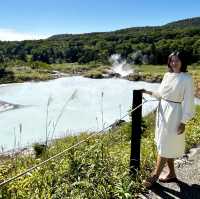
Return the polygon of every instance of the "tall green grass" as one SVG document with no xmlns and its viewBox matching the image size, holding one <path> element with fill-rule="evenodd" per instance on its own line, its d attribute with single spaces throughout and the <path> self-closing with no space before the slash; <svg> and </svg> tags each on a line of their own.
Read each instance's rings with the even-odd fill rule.
<svg viewBox="0 0 200 199">
<path fill-rule="evenodd" d="M 155 113 L 152 113 L 143 119 L 142 127 L 143 131 L 141 143 L 141 169 L 136 176 L 129 176 L 130 145 L 131 131 L 131 123 L 125 123 L 117 128 L 95 136 L 70 151 L 64 155 L 31 172 L 17 180 L 0 188 L 0 198 L 74 198 L 96 198 L 134 198 L 140 192 L 144 191 L 141 181 L 150 173 L 154 166 L 156 155 L 156 149 L 153 141 L 154 133 Z M 32 155 L 22 156 L 15 157 L 15 161 L 10 159 L 0 165 L 0 182 L 19 173 L 49 157 L 50 157 L 82 140 L 87 138 L 89 132 L 85 132 L 79 135 L 66 137 L 62 139 L 57 139 L 49 146 L 47 151 L 40 158 L 36 158 Z M 190 121 L 186 128 L 187 146 L 187 150 L 196 144 L 200 142 L 200 105 L 196 107 L 196 117 Z"/>
</svg>

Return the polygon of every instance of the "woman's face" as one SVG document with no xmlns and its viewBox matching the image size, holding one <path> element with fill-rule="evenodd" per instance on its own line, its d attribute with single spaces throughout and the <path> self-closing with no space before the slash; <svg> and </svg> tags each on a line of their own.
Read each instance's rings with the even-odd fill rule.
<svg viewBox="0 0 200 199">
<path fill-rule="evenodd" d="M 173 55 L 175 56 L 172 56 L 170 61 L 170 65 L 173 71 L 174 72 L 179 73 L 181 69 L 181 60 L 177 57 L 179 56 Z"/>
</svg>

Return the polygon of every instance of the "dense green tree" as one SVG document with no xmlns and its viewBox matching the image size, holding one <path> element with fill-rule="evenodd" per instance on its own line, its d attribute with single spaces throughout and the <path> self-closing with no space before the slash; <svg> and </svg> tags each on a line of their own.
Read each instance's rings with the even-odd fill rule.
<svg viewBox="0 0 200 199">
<path fill-rule="evenodd" d="M 13 60 L 20 60 L 25 62 L 36 61 L 44 62 L 48 64 L 69 62 L 71 63 L 76 62 L 81 63 L 98 62 L 107 64 L 110 56 L 113 54 L 117 53 L 121 54 L 122 58 L 128 59 L 129 62 L 151 64 L 166 64 L 167 57 L 172 51 L 176 50 L 183 51 L 188 57 L 188 62 L 191 63 L 200 62 L 200 51 L 199 46 L 200 42 L 200 18 L 195 18 L 171 23 L 163 26 L 155 27 L 140 27 L 124 29 L 116 31 L 98 33 L 76 34 L 74 35 L 70 34 L 56 35 L 44 40 L 26 41 L 0 42 L 0 63 L 7 62 Z"/>
</svg>

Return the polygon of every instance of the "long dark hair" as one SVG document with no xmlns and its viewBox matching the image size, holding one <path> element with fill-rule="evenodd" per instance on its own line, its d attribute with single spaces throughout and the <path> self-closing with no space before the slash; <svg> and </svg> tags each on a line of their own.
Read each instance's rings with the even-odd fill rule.
<svg viewBox="0 0 200 199">
<path fill-rule="evenodd" d="M 188 72 L 187 69 L 187 63 L 186 56 L 183 52 L 175 51 L 171 53 L 168 57 L 168 68 L 169 72 L 173 72 L 173 70 L 170 65 L 171 60 L 173 56 L 176 56 L 180 59 L 181 63 L 181 67 L 180 71 L 183 72 Z"/>
</svg>

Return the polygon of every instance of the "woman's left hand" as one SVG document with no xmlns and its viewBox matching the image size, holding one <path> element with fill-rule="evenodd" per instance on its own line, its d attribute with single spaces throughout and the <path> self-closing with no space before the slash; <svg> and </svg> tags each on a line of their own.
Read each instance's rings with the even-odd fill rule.
<svg viewBox="0 0 200 199">
<path fill-rule="evenodd" d="M 182 134 L 185 130 L 185 124 L 184 123 L 180 123 L 179 127 L 178 128 L 178 135 Z"/>
</svg>

